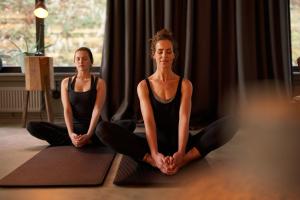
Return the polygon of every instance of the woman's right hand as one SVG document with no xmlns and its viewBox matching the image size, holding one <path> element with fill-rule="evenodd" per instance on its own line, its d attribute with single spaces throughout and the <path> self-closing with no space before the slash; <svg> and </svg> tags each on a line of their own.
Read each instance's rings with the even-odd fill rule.
<svg viewBox="0 0 300 200">
<path fill-rule="evenodd" d="M 79 142 L 79 140 L 80 136 L 74 133 L 69 133 L 69 136 L 71 140 L 73 145 L 76 147 L 80 147 Z"/>
<path fill-rule="evenodd" d="M 168 174 L 168 165 L 166 159 L 166 157 L 162 154 L 158 152 L 155 154 L 151 155 L 155 162 L 156 167 L 159 169 L 160 169 L 161 172 L 165 174 Z"/>
</svg>

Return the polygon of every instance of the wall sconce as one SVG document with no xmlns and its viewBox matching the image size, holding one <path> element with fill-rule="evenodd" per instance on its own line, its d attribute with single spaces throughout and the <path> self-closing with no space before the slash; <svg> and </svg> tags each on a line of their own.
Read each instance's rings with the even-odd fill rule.
<svg viewBox="0 0 300 200">
<path fill-rule="evenodd" d="M 41 18 L 46 18 L 48 15 L 48 11 L 45 5 L 43 0 L 38 0 L 38 1 L 35 7 L 34 14 L 36 17 Z"/>
</svg>

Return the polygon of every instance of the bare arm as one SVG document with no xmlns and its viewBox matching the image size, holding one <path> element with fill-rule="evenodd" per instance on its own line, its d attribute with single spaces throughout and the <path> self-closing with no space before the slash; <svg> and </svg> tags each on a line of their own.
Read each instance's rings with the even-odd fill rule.
<svg viewBox="0 0 300 200">
<path fill-rule="evenodd" d="M 74 133 L 73 127 L 72 110 L 70 103 L 69 97 L 68 94 L 68 78 L 66 78 L 62 80 L 61 85 L 61 99 L 63 107 L 64 118 L 68 131 L 70 137 L 70 134 Z"/>
<path fill-rule="evenodd" d="M 152 108 L 151 103 L 149 97 L 149 93 L 146 81 L 144 80 L 139 83 L 139 84 L 137 88 L 137 91 L 140 103 L 140 107 L 144 122 L 145 126 L 146 136 L 151 153 L 151 154 L 154 157 L 157 153 L 158 155 L 157 139 L 156 126 L 155 122 Z"/>
<path fill-rule="evenodd" d="M 192 85 L 190 81 L 185 79 L 184 81 L 183 79 L 182 85 L 181 94 L 182 92 L 181 99 L 179 114 L 179 123 L 178 132 L 179 130 L 178 137 L 178 152 L 185 154 L 185 150 L 188 138 L 189 132 L 189 125 L 191 109 L 191 105 L 192 89 L 193 91 Z"/>
<path fill-rule="evenodd" d="M 93 110 L 91 119 L 89 128 L 87 134 L 89 137 L 89 138 L 94 134 L 94 130 L 99 120 L 99 119 L 101 112 L 106 96 L 106 85 L 104 80 L 103 79 L 99 79 L 97 83 L 97 94 L 95 104 Z"/>
<path fill-rule="evenodd" d="M 189 132 L 189 124 L 191 108 L 192 87 L 191 81 L 187 80 L 183 80 L 181 88 L 181 100 L 179 112 L 178 136 L 178 151 L 173 154 L 171 161 L 171 165 L 169 173 L 173 174 L 177 173 L 178 169 L 182 166 L 184 162 L 183 161 L 186 156 L 186 151 L 185 153 Z"/>
</svg>

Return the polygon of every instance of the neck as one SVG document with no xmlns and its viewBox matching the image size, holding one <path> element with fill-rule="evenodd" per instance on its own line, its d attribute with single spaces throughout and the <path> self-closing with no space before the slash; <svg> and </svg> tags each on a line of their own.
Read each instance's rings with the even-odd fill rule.
<svg viewBox="0 0 300 200">
<path fill-rule="evenodd" d="M 77 78 L 82 79 L 86 79 L 90 78 L 90 72 L 88 71 L 79 71 L 77 74 Z"/>
<path fill-rule="evenodd" d="M 165 81 L 172 79 L 174 76 L 175 75 L 173 71 L 168 68 L 169 69 L 165 68 L 167 69 L 160 69 L 158 68 L 154 74 L 154 75 L 156 78 L 157 79 L 158 79 L 164 82 Z"/>
</svg>

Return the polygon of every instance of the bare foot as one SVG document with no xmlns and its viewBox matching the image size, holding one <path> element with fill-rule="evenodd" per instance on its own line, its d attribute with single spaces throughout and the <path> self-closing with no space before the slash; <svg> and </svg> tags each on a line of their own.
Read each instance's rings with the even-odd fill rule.
<svg viewBox="0 0 300 200">
<path fill-rule="evenodd" d="M 151 155 L 147 153 L 146 153 L 143 159 L 143 161 L 149 164 L 154 167 L 157 167 L 155 162 Z"/>
<path fill-rule="evenodd" d="M 164 165 L 168 165 L 164 162 L 166 162 L 166 159 L 164 159 L 163 164 L 159 166 L 157 165 L 155 161 L 151 155 L 147 153 L 147 155 L 146 153 L 143 159 L 143 161 L 149 164 L 154 167 L 159 169 L 163 174 L 168 175 L 169 175 L 168 172 L 167 166 Z"/>
<path fill-rule="evenodd" d="M 177 173 L 182 167 L 186 165 L 192 161 L 201 157 L 201 155 L 199 151 L 195 148 L 192 148 L 191 150 L 186 153 L 186 154 L 181 157 L 183 158 L 175 158 L 178 156 L 178 157 L 182 155 L 177 156 L 176 152 L 173 156 L 173 162 L 168 166 L 167 173 L 169 175 L 173 175 Z"/>
<path fill-rule="evenodd" d="M 181 164 L 181 167 L 187 164 L 192 161 L 197 159 L 201 157 L 201 154 L 195 147 L 193 148 L 186 153 Z"/>
</svg>

